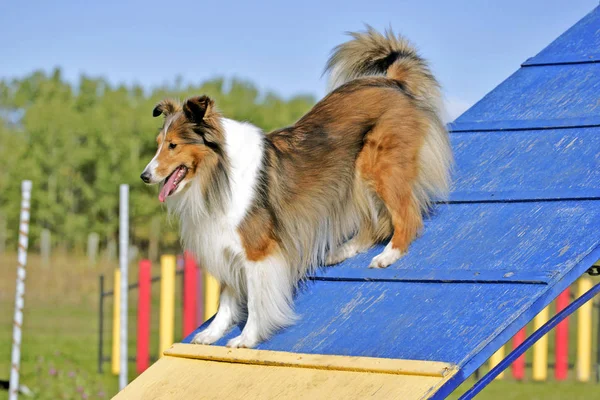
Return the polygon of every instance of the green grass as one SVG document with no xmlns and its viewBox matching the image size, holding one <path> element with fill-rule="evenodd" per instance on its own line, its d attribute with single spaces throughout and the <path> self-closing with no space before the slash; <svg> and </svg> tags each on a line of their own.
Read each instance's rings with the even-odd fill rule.
<svg viewBox="0 0 600 400">
<path fill-rule="evenodd" d="M 106 289 L 113 289 L 112 272 L 116 264 L 104 262 L 95 267 L 89 267 L 84 258 L 56 256 L 48 268 L 41 267 L 38 256 L 30 255 L 27 272 L 23 335 L 21 381 L 35 392 L 37 399 L 99 399 L 112 397 L 118 390 L 117 377 L 110 374 L 110 363 L 104 363 L 104 374 L 97 374 L 98 340 L 98 274 L 106 273 Z M 509 379 L 494 382 L 477 397 L 482 400 L 591 399 L 600 392 L 600 385 L 593 383 L 579 383 L 574 381 L 574 372 L 570 371 L 570 380 L 566 382 L 554 382 L 549 370 L 550 381 L 545 383 L 529 382 L 516 382 Z M 0 354 L 0 378 L 5 379 L 9 376 L 16 267 L 16 254 L 0 255 Z M 158 313 L 159 285 L 154 283 L 153 288 L 151 353 L 156 357 L 158 344 Z M 106 299 L 105 305 L 104 335 L 105 339 L 104 355 L 109 357 L 111 349 L 111 329 L 112 299 Z M 175 341 L 181 340 L 181 282 L 177 278 Z M 130 291 L 130 306 L 129 333 L 131 338 L 135 338 L 137 291 Z M 571 322 L 571 361 L 575 360 L 575 321 Z M 449 399 L 455 399 L 475 382 L 471 377 Z M 130 379 L 135 378 L 135 363 L 129 363 Z M 137 268 L 132 264 L 130 280 L 136 281 Z M 130 357 L 135 354 L 135 340 L 129 342 Z M 153 276 L 160 273 L 156 264 L 153 268 Z M 552 350 L 554 342 L 552 334 L 549 341 Z M 0 399 L 6 398 L 6 392 L 0 392 Z"/>
<path fill-rule="evenodd" d="M 118 390 L 118 378 L 111 374 L 111 366 L 109 362 L 103 364 L 104 374 L 97 373 L 98 351 L 98 276 L 102 273 L 106 275 L 105 290 L 111 290 L 113 286 L 113 271 L 117 263 L 104 262 L 95 267 L 89 267 L 85 258 L 57 256 L 47 268 L 41 266 L 39 257 L 30 255 L 27 267 L 21 366 L 21 382 L 34 391 L 36 399 L 84 399 L 111 398 Z M 0 378 L 8 379 L 10 371 L 14 293 L 16 274 L 16 255 L 0 255 L 0 348 Z M 155 357 L 158 353 L 158 336 L 159 284 L 152 285 L 151 355 Z M 112 298 L 106 298 L 105 302 L 104 335 L 104 356 L 111 356 L 112 317 Z M 137 289 L 130 292 L 129 333 L 131 339 L 136 337 Z M 176 279 L 176 302 L 175 341 L 181 340 L 181 279 Z M 129 342 L 129 356 L 135 356 L 136 344 L 134 339 Z M 131 362 L 129 366 L 129 379 L 135 378 L 135 363 Z M 137 269 L 132 264 L 130 281 L 136 281 Z M 153 275 L 160 274 L 157 264 L 153 269 Z M 0 399 L 7 397 L 5 392 L 0 392 Z"/>
<path fill-rule="evenodd" d="M 50 266 L 43 268 L 37 256 L 30 256 L 27 271 L 21 361 L 21 382 L 34 391 L 37 399 L 64 399 L 109 398 L 117 389 L 115 378 L 109 375 L 98 375 L 95 370 L 97 355 L 97 277 L 100 272 L 111 268 L 106 264 L 93 269 L 86 265 L 84 260 L 60 257 L 53 260 Z M 3 311 L 0 315 L 0 377 L 8 379 L 10 366 L 15 281 L 16 277 L 16 256 L 11 254 L 0 257 L 0 307 Z"/>
<path fill-rule="evenodd" d="M 481 393 L 475 398 L 483 400 L 591 400 L 596 398 L 600 392 L 600 385 L 589 383 L 561 382 L 526 382 L 504 381 L 495 381 L 481 391 Z M 474 380 L 470 379 L 458 388 L 448 399 L 453 400 L 457 398 L 474 384 Z"/>
</svg>

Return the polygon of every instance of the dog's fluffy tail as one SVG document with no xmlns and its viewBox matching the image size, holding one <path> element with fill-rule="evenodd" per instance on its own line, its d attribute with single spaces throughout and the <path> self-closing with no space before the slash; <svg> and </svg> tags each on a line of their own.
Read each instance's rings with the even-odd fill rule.
<svg viewBox="0 0 600 400">
<path fill-rule="evenodd" d="M 349 32 L 352 40 L 335 47 L 326 65 L 325 72 L 329 72 L 329 82 L 332 89 L 354 79 L 367 76 L 382 75 L 400 82 L 415 101 L 417 106 L 426 113 L 429 126 L 428 133 L 421 148 L 419 164 L 420 170 L 418 179 L 414 186 L 415 195 L 422 210 L 426 210 L 433 200 L 443 200 L 447 198 L 450 182 L 450 171 L 452 163 L 452 154 L 447 131 L 441 120 L 442 104 L 439 84 L 431 72 L 427 62 L 421 58 L 415 48 L 403 36 L 396 36 L 390 29 L 381 34 L 368 25 L 366 32 Z"/>
</svg>

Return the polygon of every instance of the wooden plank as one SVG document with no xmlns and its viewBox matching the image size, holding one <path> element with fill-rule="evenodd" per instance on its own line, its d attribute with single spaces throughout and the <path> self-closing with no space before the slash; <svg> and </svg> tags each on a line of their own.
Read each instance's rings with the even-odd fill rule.
<svg viewBox="0 0 600 400">
<path fill-rule="evenodd" d="M 118 394 L 115 399 L 142 399 L 146 400 L 161 399 L 196 399 L 200 397 L 204 399 L 360 399 L 368 398 L 379 399 L 426 399 L 455 374 L 455 370 L 449 371 L 446 377 L 413 375 L 399 375 L 384 373 L 368 373 L 352 371 L 314 369 L 310 368 L 297 368 L 286 366 L 271 366 L 201 360 L 167 356 L 162 358 Z"/>
<path fill-rule="evenodd" d="M 498 120 L 492 121 L 483 120 L 467 121 L 456 121 L 448 126 L 449 130 L 452 134 L 461 133 L 465 133 L 484 132 L 488 133 L 521 131 L 525 130 L 534 131 L 541 135 L 547 130 L 558 129 L 575 129 L 596 127 L 600 126 L 600 119 L 596 116 L 586 116 L 584 117 L 572 117 L 549 119 L 537 119 L 533 121 L 526 119 Z"/>
<path fill-rule="evenodd" d="M 574 62 L 587 62 L 600 60 L 600 31 L 597 26 L 600 26 L 600 9 L 597 7 L 544 49 L 540 53 L 523 64 L 526 66 L 553 63 Z"/>
<path fill-rule="evenodd" d="M 413 282 L 452 283 L 495 283 L 546 284 L 555 274 L 551 271 L 532 271 L 490 270 L 474 269 L 447 269 L 443 268 L 433 269 L 390 269 L 390 273 L 377 269 L 360 268 L 359 260 L 364 262 L 364 257 L 351 259 L 356 264 L 356 268 L 347 268 L 338 271 L 334 268 L 322 269 L 309 278 L 315 280 L 351 280 Z"/>
<path fill-rule="evenodd" d="M 521 68 L 457 119 L 452 129 L 465 129 L 465 124 L 476 124 L 475 129 L 523 129 L 544 128 L 558 125 L 547 122 L 551 120 L 571 120 L 570 126 L 590 125 L 594 120 L 596 125 L 600 124 L 600 108 L 597 103 L 600 90 L 600 62 L 575 65 L 556 65 Z"/>
<path fill-rule="evenodd" d="M 201 360 L 260 365 L 267 366 L 282 366 L 328 370 L 382 373 L 400 375 L 417 375 L 437 377 L 444 377 L 456 368 L 453 364 L 441 362 L 364 357 L 355 357 L 332 355 L 308 354 L 248 349 L 232 349 L 216 346 L 184 344 L 175 344 L 169 349 L 165 351 L 165 355 L 176 357 L 196 359 Z"/>
<path fill-rule="evenodd" d="M 566 189 L 551 189 L 542 191 L 538 190 L 509 190 L 487 191 L 459 191 L 451 192 L 449 199 L 446 203 L 450 204 L 473 203 L 506 203 L 556 201 L 567 201 L 571 200 L 575 201 L 600 200 L 600 189 L 594 188 L 580 188 L 574 187 Z"/>
<path fill-rule="evenodd" d="M 440 205 L 436 213 L 426 221 L 422 236 L 413 243 L 405 256 L 386 269 L 370 270 L 366 267 L 372 258 L 383 250 L 383 245 L 378 245 L 366 252 L 358 255 L 335 266 L 320 271 L 315 275 L 329 278 L 362 277 L 366 279 L 393 280 L 400 274 L 435 278 L 431 271 L 445 278 L 451 278 L 455 270 L 463 270 L 466 277 L 472 272 L 489 273 L 491 278 L 512 272 L 515 279 L 555 281 L 565 269 L 570 268 L 600 243 L 600 201 L 590 201 L 584 202 L 566 201 L 564 202 L 489 204 L 462 204 Z"/>
<path fill-rule="evenodd" d="M 578 129 L 555 129 L 542 132 L 532 131 L 505 132 L 485 133 L 480 132 L 451 134 L 451 140 L 456 160 L 453 177 L 453 188 L 450 201 L 504 201 L 578 198 L 600 198 L 600 128 L 580 128 Z"/>
<path fill-rule="evenodd" d="M 260 344 L 257 348 L 262 350 L 289 351 L 300 353 L 342 355 L 369 357 L 439 361 L 458 364 L 464 363 L 481 345 L 493 339 L 499 329 L 504 329 L 543 292 L 544 285 L 499 285 L 462 283 L 454 284 L 381 282 L 317 281 L 304 284 L 295 302 L 296 309 L 300 317 L 300 322 L 279 332 L 268 341 Z M 236 326 L 216 345 L 224 346 L 229 339 L 240 334 L 240 327 Z M 183 342 L 189 342 L 193 335 L 189 335 Z"/>
<path fill-rule="evenodd" d="M 428 270 L 461 269 L 469 270 L 504 271 L 508 265 L 515 271 L 540 271 L 553 273 L 548 285 L 520 284 L 455 283 L 333 280 L 305 282 L 300 289 L 295 302 L 297 311 L 301 318 L 299 323 L 282 331 L 258 348 L 269 350 L 285 350 L 297 352 L 425 360 L 441 360 L 475 368 L 480 365 L 527 322 L 529 313 L 535 314 L 563 289 L 555 285 L 571 272 L 578 274 L 598 258 L 593 252 L 600 242 L 600 201 L 510 204 L 472 204 L 447 206 L 429 221 L 424 233 L 402 260 L 386 269 L 372 272 L 391 276 L 399 269 Z M 371 257 L 381 251 L 380 247 L 327 270 L 328 276 L 342 276 L 350 270 L 365 271 Z M 224 345 L 226 341 L 240 333 L 240 328 L 236 327 L 216 344 Z M 537 311 L 529 310 L 536 303 Z"/>
</svg>

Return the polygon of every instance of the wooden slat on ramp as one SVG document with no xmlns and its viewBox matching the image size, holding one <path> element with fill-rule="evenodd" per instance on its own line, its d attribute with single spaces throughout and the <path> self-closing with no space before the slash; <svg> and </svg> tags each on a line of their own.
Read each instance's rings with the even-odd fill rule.
<svg viewBox="0 0 600 400">
<path fill-rule="evenodd" d="M 426 399 L 456 373 L 456 367 L 450 364 L 438 362 L 304 354 L 243 349 L 231 349 L 215 346 L 176 344 L 158 361 L 144 373 L 143 379 L 135 380 L 114 398 L 131 400 L 174 399 L 289 399 Z"/>
</svg>

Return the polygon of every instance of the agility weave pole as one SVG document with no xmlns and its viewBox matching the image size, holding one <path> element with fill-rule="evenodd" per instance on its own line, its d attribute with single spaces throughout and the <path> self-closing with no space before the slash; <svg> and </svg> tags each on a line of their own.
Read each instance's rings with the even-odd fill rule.
<svg viewBox="0 0 600 400">
<path fill-rule="evenodd" d="M 27 258 L 28 239 L 30 215 L 30 206 L 32 182 L 28 180 L 22 182 L 21 188 L 22 194 L 18 248 L 18 261 L 15 300 L 15 307 L 13 329 L 13 343 L 11 361 L 11 368 L 9 390 L 9 400 L 15 400 L 18 398 L 19 387 L 20 349 L 22 338 L 22 332 L 24 299 L 26 270 L 25 269 Z"/>
</svg>

